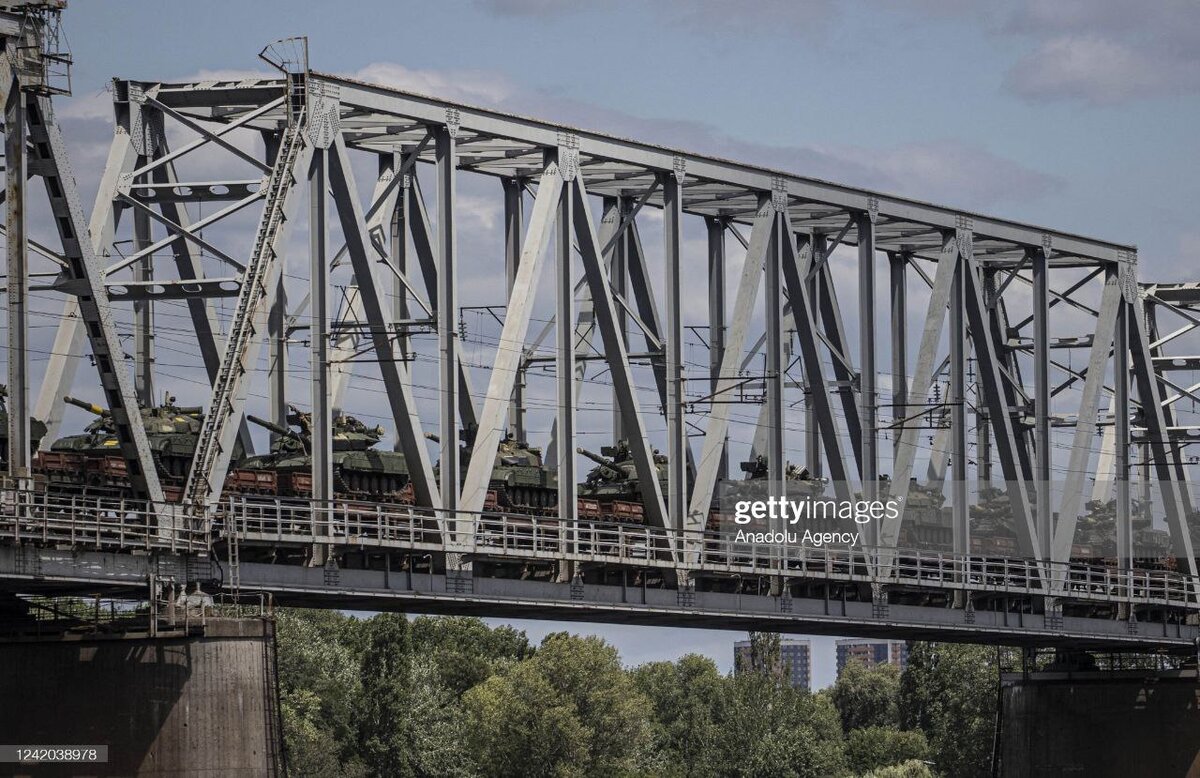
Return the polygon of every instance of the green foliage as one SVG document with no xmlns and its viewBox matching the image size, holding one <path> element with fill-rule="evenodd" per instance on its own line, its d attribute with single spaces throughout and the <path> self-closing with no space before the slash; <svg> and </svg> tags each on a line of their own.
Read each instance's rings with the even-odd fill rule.
<svg viewBox="0 0 1200 778">
<path fill-rule="evenodd" d="M 900 684 L 899 668 L 890 664 L 883 664 L 869 669 L 860 661 L 849 661 L 828 693 L 839 714 L 845 732 L 866 727 L 894 727 L 899 724 L 898 703 Z"/>
<path fill-rule="evenodd" d="M 775 683 L 773 679 L 760 673 L 744 673 L 730 678 L 718 718 L 721 724 L 718 744 L 720 754 L 716 773 L 723 776 L 792 776 L 802 778 L 842 774 L 845 769 L 842 734 L 837 712 L 827 698 Z"/>
<path fill-rule="evenodd" d="M 943 778 L 988 775 L 994 722 L 996 669 L 990 649 L 926 644 L 912 647 L 909 669 L 899 679 L 891 666 L 868 670 L 852 663 L 831 690 L 815 695 L 791 688 L 778 671 L 778 638 L 757 635 L 753 661 L 761 670 L 723 676 L 711 660 L 695 655 L 625 670 L 615 649 L 599 638 L 552 634 L 534 651 L 523 633 L 504 627 L 491 629 L 478 619 L 378 615 L 363 621 L 331 611 L 282 611 L 278 618 L 278 661 L 284 735 L 290 773 L 303 778 L 391 776 L 422 778 L 469 778 L 475 776 L 660 776 L 664 778 L 741 776 L 933 778 L 934 774 L 921 760 L 929 759 Z"/>
<path fill-rule="evenodd" d="M 724 697 L 727 680 L 721 676 L 712 660 L 698 655 L 688 655 L 675 662 L 655 662 L 643 665 L 633 671 L 634 684 L 652 703 L 654 715 L 653 752 L 657 758 L 652 771 L 661 776 L 717 776 L 715 766 L 720 758 L 718 739 L 726 723 L 718 718 Z"/>
<path fill-rule="evenodd" d="M 923 761 L 911 760 L 901 764 L 884 767 L 864 774 L 859 778 L 938 778 L 937 774 Z"/>
<path fill-rule="evenodd" d="M 990 775 L 997 702 L 998 669 L 995 650 L 991 647 L 930 643 L 914 643 L 910 649 L 907 668 L 901 678 L 899 705 L 901 724 L 906 729 L 921 729 L 927 737 L 933 761 L 939 773 L 949 778 L 971 778 Z"/>
<path fill-rule="evenodd" d="M 477 618 L 420 616 L 411 621 L 412 642 L 431 658 L 443 682 L 456 697 L 490 677 L 504 663 L 518 661 L 532 655 L 533 650 L 525 634 L 506 626 L 490 628 Z"/>
<path fill-rule="evenodd" d="M 546 637 L 536 654 L 467 692 L 463 699 L 468 714 L 471 750 L 485 775 L 622 775 L 634 772 L 649 743 L 651 732 L 650 704 L 622 668 L 616 650 L 598 638 L 555 633 Z"/>
<path fill-rule="evenodd" d="M 847 737 L 846 750 L 848 764 L 855 773 L 869 772 L 886 767 L 898 765 L 915 760 L 923 760 L 927 758 L 929 749 L 925 736 L 921 731 L 900 731 L 891 727 L 870 726 L 851 731 Z"/>
<path fill-rule="evenodd" d="M 285 746 L 291 773 L 302 778 L 317 778 L 365 774 L 354 743 L 354 710 L 361 688 L 357 658 L 343 639 L 352 628 L 350 619 L 335 611 L 313 610 L 283 610 L 277 617 L 278 669 Z"/>
</svg>

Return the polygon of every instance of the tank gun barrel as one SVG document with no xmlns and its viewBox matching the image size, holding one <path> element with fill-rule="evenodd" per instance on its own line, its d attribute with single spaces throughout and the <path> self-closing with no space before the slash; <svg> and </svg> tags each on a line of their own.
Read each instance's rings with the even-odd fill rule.
<svg viewBox="0 0 1200 778">
<path fill-rule="evenodd" d="M 303 440 L 303 436 L 296 432 L 290 429 L 248 413 L 246 416 L 247 420 L 272 432 L 282 436 L 298 440 Z"/>
<path fill-rule="evenodd" d="M 438 434 L 430 432 L 426 432 L 424 436 L 427 439 L 435 443 L 440 443 L 440 437 Z"/>
<path fill-rule="evenodd" d="M 69 396 L 64 396 L 64 402 L 73 405 L 89 412 L 97 416 L 105 416 L 109 415 L 109 411 L 93 403 L 91 403 Z"/>
<path fill-rule="evenodd" d="M 623 477 L 624 473 L 620 469 L 615 466 L 615 461 L 609 458 L 590 451 L 582 447 L 578 447 L 575 451 L 596 463 L 602 468 L 614 474 L 618 477 Z"/>
</svg>

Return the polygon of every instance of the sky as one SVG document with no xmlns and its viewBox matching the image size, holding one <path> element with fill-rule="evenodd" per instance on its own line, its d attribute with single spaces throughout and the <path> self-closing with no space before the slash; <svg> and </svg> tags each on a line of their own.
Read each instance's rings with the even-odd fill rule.
<svg viewBox="0 0 1200 778">
<path fill-rule="evenodd" d="M 60 103 L 65 129 L 81 172 L 101 165 L 109 131 L 105 88 L 111 77 L 185 81 L 204 73 L 263 69 L 255 55 L 267 42 L 290 35 L 308 35 L 312 68 L 650 141 L 914 197 L 1138 246 L 1143 280 L 1195 279 L 1200 237 L 1194 214 L 1200 188 L 1193 164 L 1200 149 L 1200 5 L 1184 0 L 1018 0 L 974 4 L 940 0 L 910 0 L 884 4 L 810 0 L 598 2 L 575 0 L 483 0 L 435 3 L 364 0 L 355 3 L 237 2 L 178 3 L 76 0 L 66 12 L 66 30 L 75 58 L 74 97 Z M 736 633 L 597 626 L 631 664 L 698 650 L 730 668 Z M 832 639 L 817 637 L 814 667 L 818 685 L 832 680 Z M 560 627 L 578 631 L 584 627 L 523 622 L 532 637 Z M 80 171 L 82 190 L 94 189 Z"/>
</svg>

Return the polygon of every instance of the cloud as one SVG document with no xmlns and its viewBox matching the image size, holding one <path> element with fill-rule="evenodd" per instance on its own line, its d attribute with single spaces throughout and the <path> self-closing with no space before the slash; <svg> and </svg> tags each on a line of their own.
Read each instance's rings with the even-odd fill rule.
<svg viewBox="0 0 1200 778">
<path fill-rule="evenodd" d="M 487 71 L 471 70 L 435 70 L 413 69 L 394 63 L 380 62 L 369 64 L 348 76 L 354 79 L 458 102 L 495 106 L 512 96 L 516 88 L 504 77 Z"/>
<path fill-rule="evenodd" d="M 1100 4 L 1078 0 L 1025 0 L 997 30 L 1000 34 L 1034 39 L 1035 45 L 1012 65 L 1003 82 L 1006 90 L 1024 99 L 1036 101 L 1071 100 L 1093 105 L 1111 105 L 1137 99 L 1195 93 L 1200 87 L 1200 5 L 1186 0 L 1163 0 L 1153 3 L 1118 0 Z"/>
<path fill-rule="evenodd" d="M 695 35 L 711 38 L 728 38 L 745 34 L 787 36 L 825 30 L 840 14 L 837 0 L 761 0 L 732 4 L 726 0 L 660 0 L 646 5 L 624 1 L 625 11 L 647 8 L 659 18 L 664 25 Z M 582 0 L 476 0 L 475 6 L 498 17 L 548 19 L 595 10 L 598 5 Z"/>
</svg>

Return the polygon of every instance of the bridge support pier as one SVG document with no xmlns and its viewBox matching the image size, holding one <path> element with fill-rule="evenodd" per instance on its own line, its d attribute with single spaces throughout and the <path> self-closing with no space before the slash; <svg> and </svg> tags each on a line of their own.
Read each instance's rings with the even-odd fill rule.
<svg viewBox="0 0 1200 778">
<path fill-rule="evenodd" d="M 1200 776 L 1200 712 L 1195 703 L 1199 682 L 1195 668 L 1171 671 L 1132 670 L 1114 671 L 1047 670 L 1042 672 L 1005 674 L 1002 678 L 1000 775 L 1010 778 L 1056 775 L 1085 775 L 1096 778 L 1139 775 L 1172 776 Z"/>
<path fill-rule="evenodd" d="M 0 730 L 11 744 L 107 746 L 107 763 L 33 768 L 38 775 L 205 776 L 212 775 L 275 776 L 284 774 L 275 659 L 274 623 L 267 619 L 210 618 L 177 630 L 160 630 L 157 638 L 144 631 L 120 633 L 114 636 L 73 635 L 70 631 L 38 636 L 31 629 L 45 622 L 30 622 L 29 631 L 0 639 L 0 698 Z"/>
</svg>

